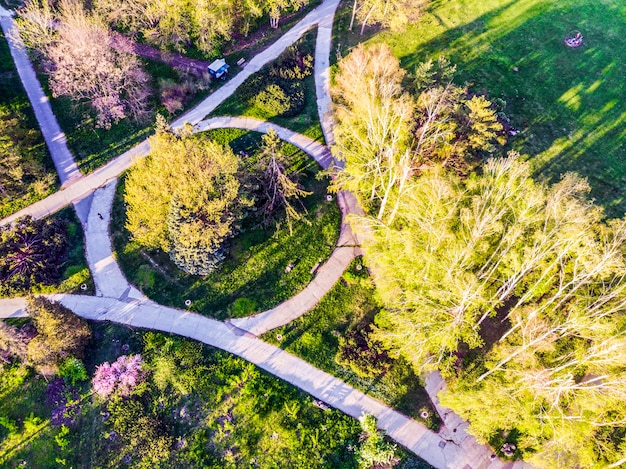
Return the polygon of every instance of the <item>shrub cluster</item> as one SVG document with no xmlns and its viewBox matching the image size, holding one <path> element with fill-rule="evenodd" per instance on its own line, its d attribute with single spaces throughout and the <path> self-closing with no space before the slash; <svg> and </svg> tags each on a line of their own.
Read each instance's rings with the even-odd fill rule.
<svg viewBox="0 0 626 469">
<path fill-rule="evenodd" d="M 267 118 L 276 116 L 287 117 L 298 114 L 304 109 L 306 102 L 303 80 L 313 72 L 313 57 L 309 54 L 302 54 L 297 47 L 291 46 L 285 56 L 267 68 L 262 70 L 242 85 L 238 93 L 246 101 L 260 110 Z"/>
</svg>

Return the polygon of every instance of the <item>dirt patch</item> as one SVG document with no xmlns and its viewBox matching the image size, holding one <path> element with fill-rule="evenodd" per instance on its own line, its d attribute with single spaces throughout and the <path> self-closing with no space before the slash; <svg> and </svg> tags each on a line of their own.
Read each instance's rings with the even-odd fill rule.
<svg viewBox="0 0 626 469">
<path fill-rule="evenodd" d="M 117 32 L 111 32 L 112 38 L 111 45 L 114 49 L 135 54 L 141 57 L 167 64 L 173 68 L 199 77 L 206 73 L 208 68 L 209 62 L 186 57 L 179 53 L 163 51 L 148 45 L 134 41 Z"/>
</svg>

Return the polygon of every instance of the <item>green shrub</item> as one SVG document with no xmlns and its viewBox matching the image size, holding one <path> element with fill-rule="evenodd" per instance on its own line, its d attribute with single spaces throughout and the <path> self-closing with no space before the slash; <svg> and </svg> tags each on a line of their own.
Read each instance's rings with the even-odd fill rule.
<svg viewBox="0 0 626 469">
<path fill-rule="evenodd" d="M 82 361 L 75 357 L 68 357 L 63 361 L 59 367 L 58 374 L 60 377 L 64 378 L 66 382 L 70 383 L 72 386 L 76 386 L 79 382 L 86 381 L 89 377 Z"/>
<path fill-rule="evenodd" d="M 232 305 L 231 310 L 233 317 L 240 317 L 247 316 L 257 311 L 257 302 L 253 299 L 242 297 L 236 300 Z"/>
<path fill-rule="evenodd" d="M 62 266 L 68 255 L 68 241 L 65 221 L 53 218 L 35 220 L 30 217 L 19 218 L 14 224 L 0 228 L 0 294 L 6 295 L 27 292 L 33 287 L 41 285 L 55 285 L 61 278 Z"/>
<path fill-rule="evenodd" d="M 141 289 L 150 288 L 154 287 L 156 278 L 155 271 L 149 264 L 143 264 L 138 267 L 136 274 L 136 280 L 138 285 Z"/>
<path fill-rule="evenodd" d="M 305 97 L 302 82 L 294 82 L 292 83 L 275 83 L 268 85 L 260 92 L 252 98 L 251 103 L 269 116 L 281 116 L 285 117 L 297 114 L 304 108 L 305 102 Z"/>
<path fill-rule="evenodd" d="M 344 367 L 352 369 L 358 376 L 365 378 L 371 378 L 379 376 L 386 373 L 389 369 L 390 363 L 387 353 L 379 342 L 375 341 L 371 336 L 371 323 L 364 327 L 358 326 L 347 330 L 344 336 L 339 337 L 339 347 L 335 359 L 338 364 Z"/>
</svg>

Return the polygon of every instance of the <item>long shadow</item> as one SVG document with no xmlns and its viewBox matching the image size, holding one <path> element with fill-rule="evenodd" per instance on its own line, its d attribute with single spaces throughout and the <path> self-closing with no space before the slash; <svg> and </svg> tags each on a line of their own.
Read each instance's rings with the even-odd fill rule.
<svg viewBox="0 0 626 469">
<path fill-rule="evenodd" d="M 589 179 L 592 196 L 605 210 L 608 216 L 622 216 L 626 210 L 626 146 L 624 126 L 626 115 L 622 86 L 626 73 L 624 64 L 626 57 L 626 28 L 625 15 L 619 5 L 588 0 L 559 2 L 538 0 L 525 0 L 506 2 L 464 24 L 460 20 L 472 13 L 451 11 L 450 2 L 435 0 L 424 17 L 405 34 L 413 44 L 407 45 L 390 34 L 383 34 L 377 40 L 391 43 L 406 69 L 413 72 L 417 63 L 442 54 L 458 65 L 456 83 L 468 83 L 471 92 L 484 93 L 492 99 L 499 98 L 512 125 L 522 131 L 516 136 L 511 138 L 507 147 L 528 155 L 538 178 L 553 182 L 566 172 L 573 171 Z M 583 45 L 575 50 L 564 45 L 564 37 L 572 30 L 580 30 L 584 37 Z"/>
</svg>

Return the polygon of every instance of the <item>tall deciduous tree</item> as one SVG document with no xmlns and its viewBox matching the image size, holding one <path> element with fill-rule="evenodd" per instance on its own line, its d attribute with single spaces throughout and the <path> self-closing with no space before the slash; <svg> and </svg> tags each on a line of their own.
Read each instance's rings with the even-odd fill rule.
<svg viewBox="0 0 626 469">
<path fill-rule="evenodd" d="M 298 173 L 288 169 L 289 164 L 288 159 L 284 152 L 280 139 L 274 130 L 270 129 L 268 133 L 263 136 L 262 154 L 260 163 L 262 174 L 261 179 L 264 195 L 264 202 L 262 209 L 266 217 L 272 216 L 277 209 L 284 208 L 288 225 L 291 231 L 292 222 L 302 219 L 302 213 L 305 209 L 301 202 L 301 197 L 308 196 L 310 192 L 305 191 L 298 182 Z M 299 204 L 299 209 L 295 206 Z"/>
<path fill-rule="evenodd" d="M 340 63 L 333 94 L 336 104 L 335 113 L 338 123 L 335 132 L 337 142 L 334 151 L 338 158 L 345 161 L 346 170 L 338 174 L 337 185 L 343 189 L 355 191 L 365 203 L 379 205 L 377 218 L 382 219 L 386 213 L 387 205 L 394 192 L 411 171 L 411 158 L 407 153 L 415 104 L 413 100 L 402 88 L 402 80 L 405 74 L 387 46 L 378 45 L 368 49 L 361 45 Z"/>
<path fill-rule="evenodd" d="M 402 199 L 395 224 L 381 224 L 372 217 L 361 218 L 362 227 L 368 229 L 364 250 L 386 309 L 377 315 L 375 337 L 421 370 L 437 368 L 449 378 L 450 391 L 441 401 L 471 421 L 470 431 L 486 442 L 503 430 L 519 433 L 518 448 L 540 467 L 604 467 L 621 461 L 626 415 L 622 403 L 626 396 L 625 308 L 626 304 L 626 220 L 602 221 L 602 211 L 584 199 L 589 188 L 586 182 L 569 173 L 551 187 L 533 182 L 529 166 L 514 155 L 501 159 L 489 159 L 479 174 L 463 179 L 439 169 L 425 170 Z M 509 326 L 507 331 L 486 344 L 484 331 L 493 325 L 496 320 Z M 475 360 L 467 364 L 467 349 Z"/>
<path fill-rule="evenodd" d="M 199 249 L 210 253 L 216 251 L 234 231 L 234 224 L 244 207 L 250 203 L 240 192 L 240 185 L 237 178 L 238 160 L 231 150 L 200 136 L 193 136 L 188 126 L 180 135 L 161 130 L 150 140 L 151 152 L 149 157 L 138 162 L 130 171 L 126 181 L 127 227 L 136 241 L 151 249 L 159 248 L 167 252 L 182 255 L 181 260 L 194 258 L 182 254 L 182 250 Z"/>
<path fill-rule="evenodd" d="M 140 120 L 148 117 L 149 78 L 142 69 L 139 61 L 132 51 L 124 51 L 110 47 L 112 39 L 107 27 L 98 16 L 87 13 L 84 9 L 83 4 L 75 0 L 62 0 L 54 18 L 50 18 L 48 6 L 41 6 L 38 10 L 36 2 L 31 4 L 19 14 L 18 27 L 28 45 L 39 50 L 45 58 L 47 69 L 50 75 L 50 86 L 54 96 L 67 96 L 74 100 L 87 100 L 96 112 L 97 126 L 106 127 L 125 118 Z"/>
<path fill-rule="evenodd" d="M 388 224 L 393 223 L 404 193 L 409 189 L 413 178 L 425 165 L 441 163 L 454 168 L 460 173 L 467 172 L 469 159 L 474 154 L 493 150 L 496 138 L 502 129 L 488 101 L 482 97 L 466 98 L 466 90 L 453 85 L 450 81 L 455 70 L 444 60 L 440 60 L 435 67 L 431 61 L 419 68 L 416 86 L 419 93 L 415 99 L 403 87 L 404 72 L 388 46 L 380 45 L 369 48 L 360 45 L 340 62 L 333 92 L 336 104 L 335 113 L 338 124 L 335 131 L 336 141 L 334 152 L 338 158 L 345 161 L 345 171 L 339 172 L 336 183 L 339 188 L 354 191 L 370 210 L 376 210 L 378 220 Z"/>
<path fill-rule="evenodd" d="M 63 360 L 70 356 L 83 357 L 86 346 L 91 336 L 91 330 L 85 321 L 59 303 L 51 301 L 43 297 L 35 297 L 28 300 L 27 313 L 32 319 L 38 334 L 28 343 L 27 353 L 29 362 L 37 368 L 39 372 L 45 375 L 54 374 Z"/>
</svg>

